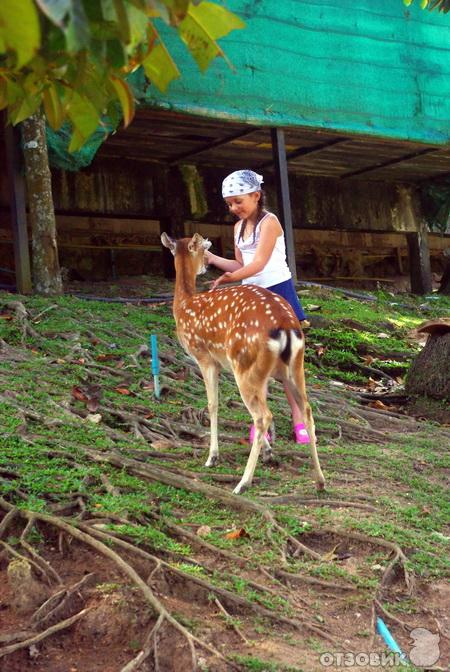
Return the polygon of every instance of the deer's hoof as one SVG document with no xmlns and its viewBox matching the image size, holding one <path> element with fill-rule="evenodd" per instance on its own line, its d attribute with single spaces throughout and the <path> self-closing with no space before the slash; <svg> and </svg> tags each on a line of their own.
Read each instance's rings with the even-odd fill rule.
<svg viewBox="0 0 450 672">
<path fill-rule="evenodd" d="M 319 491 L 325 491 L 325 480 L 321 480 L 316 482 L 316 490 Z"/>
<path fill-rule="evenodd" d="M 273 454 L 272 449 L 264 449 L 263 451 L 263 455 L 262 457 L 263 463 L 268 463 L 273 461 Z"/>
<path fill-rule="evenodd" d="M 233 491 L 234 494 L 239 495 L 243 494 L 248 488 L 249 486 L 249 484 L 243 483 L 239 483 Z"/>
<path fill-rule="evenodd" d="M 213 467 L 217 465 L 219 461 L 219 457 L 216 455 L 211 456 L 213 457 L 209 457 L 205 464 L 206 467 Z"/>
</svg>

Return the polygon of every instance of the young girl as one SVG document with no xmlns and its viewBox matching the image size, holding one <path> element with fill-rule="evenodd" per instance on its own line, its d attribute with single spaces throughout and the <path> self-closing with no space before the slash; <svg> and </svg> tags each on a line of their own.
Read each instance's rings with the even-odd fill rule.
<svg viewBox="0 0 450 672">
<path fill-rule="evenodd" d="M 306 317 L 296 294 L 290 270 L 287 264 L 284 233 L 278 218 L 273 214 L 264 210 L 263 193 L 260 189 L 264 178 L 251 170 L 240 170 L 232 173 L 223 180 L 222 195 L 230 211 L 238 220 L 234 227 L 235 260 L 225 259 L 206 250 L 205 257 L 208 264 L 212 264 L 225 272 L 212 283 L 212 290 L 222 284 L 240 281 L 244 284 L 253 284 L 266 288 L 283 297 L 289 302 L 300 322 L 305 321 Z M 309 436 L 304 424 L 300 409 L 286 385 L 285 392 L 291 408 L 296 443 L 309 443 Z M 255 429 L 253 425 L 250 432 L 250 441 L 252 443 Z"/>
</svg>

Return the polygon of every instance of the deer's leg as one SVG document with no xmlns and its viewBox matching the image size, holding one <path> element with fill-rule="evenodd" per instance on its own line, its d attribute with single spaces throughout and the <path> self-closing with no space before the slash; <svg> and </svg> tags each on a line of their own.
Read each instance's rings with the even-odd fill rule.
<svg viewBox="0 0 450 672">
<path fill-rule="evenodd" d="M 219 458 L 218 439 L 218 384 L 219 366 L 213 361 L 198 361 L 199 366 L 204 380 L 208 403 L 208 407 L 210 418 L 210 449 L 208 458 L 205 464 L 206 467 L 215 466 L 218 462 Z"/>
<path fill-rule="evenodd" d="M 307 397 L 303 362 L 304 354 L 301 350 L 291 364 L 286 382 L 300 409 L 310 438 L 310 444 L 311 457 L 316 479 L 316 486 L 319 491 L 325 489 L 325 479 L 322 472 L 318 456 L 316 444 L 315 425 L 311 408 Z"/>
<path fill-rule="evenodd" d="M 255 435 L 246 467 L 241 480 L 233 492 L 236 494 L 240 494 L 249 487 L 252 481 L 261 448 L 261 446 L 264 446 L 265 459 L 271 456 L 271 449 L 270 445 L 264 436 L 268 429 L 272 420 L 272 415 L 266 403 L 267 389 L 267 376 L 263 377 L 255 376 L 248 372 L 241 374 L 234 372 L 241 396 L 252 417 L 255 428 Z"/>
</svg>

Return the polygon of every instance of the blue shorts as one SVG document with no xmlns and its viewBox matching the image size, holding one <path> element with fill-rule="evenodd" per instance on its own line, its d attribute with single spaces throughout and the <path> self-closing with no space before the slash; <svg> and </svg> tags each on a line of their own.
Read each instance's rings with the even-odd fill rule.
<svg viewBox="0 0 450 672">
<path fill-rule="evenodd" d="M 296 293 L 294 284 L 291 277 L 290 279 L 283 282 L 266 288 L 267 289 L 281 296 L 290 304 L 294 311 L 298 319 L 301 321 L 306 319 L 306 316 Z"/>
</svg>

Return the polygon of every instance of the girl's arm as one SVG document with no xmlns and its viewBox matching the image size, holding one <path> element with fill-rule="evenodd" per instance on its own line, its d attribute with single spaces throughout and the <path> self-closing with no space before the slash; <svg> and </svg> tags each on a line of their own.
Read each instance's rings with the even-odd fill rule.
<svg viewBox="0 0 450 672">
<path fill-rule="evenodd" d="M 239 249 L 235 245 L 235 259 L 233 260 L 224 258 L 219 256 L 212 253 L 207 250 L 205 252 L 205 259 L 207 264 L 213 264 L 218 268 L 226 272 L 233 272 L 243 267 L 243 261 L 241 253 Z M 234 230 L 236 236 L 237 229 L 240 227 L 240 222 L 236 222 Z"/>
<path fill-rule="evenodd" d="M 212 264 L 223 271 L 230 272 L 236 271 L 242 267 L 242 263 L 235 259 L 227 259 L 214 254 L 208 251 L 205 251 L 205 257 L 207 264 Z"/>
</svg>

